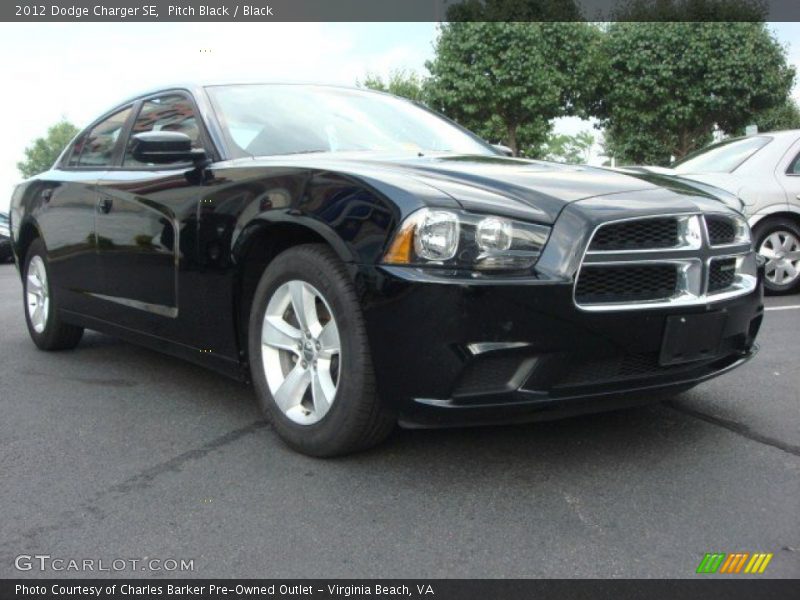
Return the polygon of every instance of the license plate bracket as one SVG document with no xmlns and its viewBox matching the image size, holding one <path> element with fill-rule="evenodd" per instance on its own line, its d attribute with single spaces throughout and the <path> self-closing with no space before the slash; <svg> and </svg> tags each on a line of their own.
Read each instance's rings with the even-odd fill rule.
<svg viewBox="0 0 800 600">
<path fill-rule="evenodd" d="M 726 315 L 722 310 L 708 313 L 667 316 L 659 360 L 660 365 L 665 366 L 680 364 L 712 358 L 718 355 L 726 320 Z"/>
</svg>

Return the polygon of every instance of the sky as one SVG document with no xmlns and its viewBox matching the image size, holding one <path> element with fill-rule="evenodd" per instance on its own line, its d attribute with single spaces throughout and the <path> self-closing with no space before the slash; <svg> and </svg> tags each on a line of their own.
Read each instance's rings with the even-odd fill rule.
<svg viewBox="0 0 800 600">
<path fill-rule="evenodd" d="M 0 96 L 0 114 L 5 115 L 0 156 L 0 210 L 7 210 L 11 189 L 20 178 L 15 164 L 22 159 L 25 147 L 63 117 L 82 128 L 101 113 L 138 92 L 166 84 L 196 80 L 229 80 L 298 81 L 352 85 L 370 72 L 384 76 L 396 68 L 425 73 L 425 61 L 431 58 L 438 27 L 433 23 L 49 23 L 0 23 L 0 81 L 6 82 L 5 93 Z M 771 25 L 779 40 L 788 46 L 789 60 L 800 71 L 800 23 L 777 23 Z M 572 134 L 593 128 L 590 122 L 564 118 L 555 124 L 556 132 Z M 800 85 L 793 93 L 800 101 Z"/>
</svg>

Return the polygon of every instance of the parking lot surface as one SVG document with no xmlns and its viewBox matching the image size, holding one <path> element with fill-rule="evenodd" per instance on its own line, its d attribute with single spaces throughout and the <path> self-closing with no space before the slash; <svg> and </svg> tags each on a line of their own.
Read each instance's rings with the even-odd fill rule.
<svg viewBox="0 0 800 600">
<path fill-rule="evenodd" d="M 741 369 L 704 384 L 671 401 L 638 409 L 531 425 L 432 431 L 399 431 L 374 451 L 342 459 L 316 460 L 291 452 L 261 420 L 250 388 L 184 362 L 89 331 L 76 351 L 47 354 L 35 349 L 24 325 L 20 280 L 13 265 L 0 265 L 0 507 L 0 577 L 85 576 L 93 573 L 16 570 L 16 556 L 42 554 L 67 559 L 192 559 L 193 572 L 122 571 L 118 576 L 275 577 L 692 577 L 705 552 L 774 552 L 765 576 L 800 578 L 800 296 L 768 298 L 758 357 Z"/>
</svg>

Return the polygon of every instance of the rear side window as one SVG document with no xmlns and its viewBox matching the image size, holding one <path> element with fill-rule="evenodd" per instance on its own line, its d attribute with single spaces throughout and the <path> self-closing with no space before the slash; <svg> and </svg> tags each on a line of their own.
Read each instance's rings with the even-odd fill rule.
<svg viewBox="0 0 800 600">
<path fill-rule="evenodd" d="M 133 126 L 127 146 L 123 163 L 126 166 L 148 166 L 135 159 L 131 153 L 133 136 L 139 133 L 154 131 L 170 131 L 184 133 L 192 140 L 192 148 L 201 148 L 199 124 L 191 101 L 185 96 L 178 94 L 173 94 L 145 101 L 142 105 L 138 116 Z"/>
<path fill-rule="evenodd" d="M 795 158 L 788 168 L 787 173 L 791 175 L 800 175 L 800 152 Z"/>
<path fill-rule="evenodd" d="M 727 173 L 733 171 L 773 139 L 763 136 L 751 136 L 751 137 L 731 139 L 709 146 L 691 154 L 684 159 L 671 166 L 679 173 Z"/>
<path fill-rule="evenodd" d="M 86 135 L 78 139 L 73 149 L 70 161 L 70 166 L 99 167 L 111 165 L 117 142 L 131 113 L 131 108 L 129 107 L 116 113 L 98 124 Z"/>
</svg>

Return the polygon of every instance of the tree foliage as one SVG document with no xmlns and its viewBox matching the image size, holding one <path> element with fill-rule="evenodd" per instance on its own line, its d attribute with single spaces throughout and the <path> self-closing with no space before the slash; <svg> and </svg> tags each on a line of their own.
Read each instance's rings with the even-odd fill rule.
<svg viewBox="0 0 800 600">
<path fill-rule="evenodd" d="M 756 115 L 753 121 L 758 127 L 759 132 L 764 132 L 791 129 L 800 129 L 800 108 L 797 103 L 792 98 L 788 98 L 783 104 L 761 112 Z"/>
<path fill-rule="evenodd" d="M 415 101 L 421 102 L 425 103 L 425 79 L 414 71 L 409 71 L 405 69 L 398 69 L 391 71 L 386 81 L 378 74 L 368 73 L 363 81 L 357 81 L 356 86 L 389 93 Z"/>
<path fill-rule="evenodd" d="M 597 115 L 606 129 L 606 144 L 615 157 L 627 162 L 668 165 L 671 155 L 679 158 L 709 142 L 716 126 L 726 132 L 738 131 L 760 114 L 784 103 L 793 85 L 795 70 L 787 65 L 785 50 L 763 23 L 615 22 L 608 26 L 601 48 L 605 78 L 599 92 Z"/>
<path fill-rule="evenodd" d="M 582 20 L 582 14 L 579 5 L 572 0 L 461 0 L 451 5 L 448 9 L 446 15 L 448 21 L 502 21 L 506 22 L 515 21 L 531 22 L 556 21 L 564 22 Z"/>
<path fill-rule="evenodd" d="M 17 167 L 24 179 L 50 169 L 66 146 L 79 131 L 75 126 L 66 120 L 63 120 L 49 128 L 46 135 L 33 141 L 24 151 L 25 159 L 17 163 Z"/>
<path fill-rule="evenodd" d="M 570 164 L 585 164 L 589 159 L 589 154 L 596 138 L 586 130 L 573 136 L 562 134 L 551 134 L 541 149 L 540 153 L 542 157 L 548 160 Z"/>
<path fill-rule="evenodd" d="M 587 100 L 594 97 L 594 87 L 599 72 L 593 59 L 597 54 L 593 49 L 598 45 L 600 32 L 598 28 L 586 23 L 534 22 L 528 23 L 506 22 L 451 22 L 443 25 L 435 47 L 435 58 L 426 64 L 431 76 L 427 88 L 430 105 L 490 141 L 503 143 L 511 148 L 515 155 L 537 155 L 551 128 L 553 118 L 569 115 L 587 115 Z"/>
<path fill-rule="evenodd" d="M 724 22 L 735 22 L 739 21 L 752 22 L 764 21 L 768 13 L 766 0 L 622 0 L 612 12 L 613 20 L 639 22 L 645 21 L 652 22 L 673 22 L 682 21 L 705 22 L 711 21 Z"/>
</svg>

